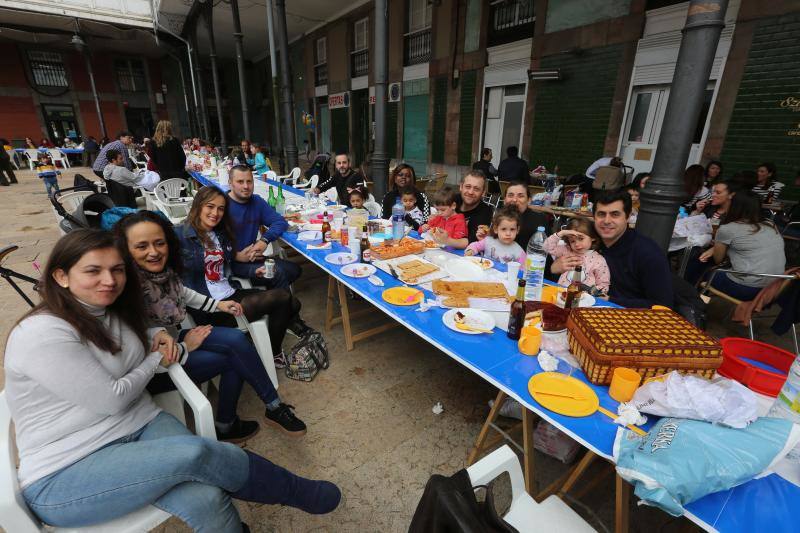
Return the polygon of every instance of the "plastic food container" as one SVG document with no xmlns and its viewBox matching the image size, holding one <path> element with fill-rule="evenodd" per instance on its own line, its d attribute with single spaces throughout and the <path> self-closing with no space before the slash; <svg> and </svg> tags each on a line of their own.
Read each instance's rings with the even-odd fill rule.
<svg viewBox="0 0 800 533">
<path fill-rule="evenodd" d="M 786 378 L 788 372 L 795 358 L 794 354 L 776 347 L 772 345 L 748 339 L 731 337 L 722 339 L 723 361 L 718 370 L 718 374 L 739 382 L 756 392 L 773 397 L 777 396 Z M 780 372 L 780 373 L 760 367 L 752 362 L 762 363 Z"/>
</svg>

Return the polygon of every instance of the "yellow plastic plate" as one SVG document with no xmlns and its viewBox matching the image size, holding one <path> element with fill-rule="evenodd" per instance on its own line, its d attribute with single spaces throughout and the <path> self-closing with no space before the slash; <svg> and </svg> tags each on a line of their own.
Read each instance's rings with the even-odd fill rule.
<svg viewBox="0 0 800 533">
<path fill-rule="evenodd" d="M 533 376 L 529 381 L 528 389 L 535 400 L 541 405 L 547 409 L 566 416 L 577 417 L 589 416 L 597 410 L 599 405 L 599 399 L 595 392 L 585 383 L 573 377 L 554 372 L 544 372 Z M 548 392 L 560 395 L 544 394 Z"/>
<path fill-rule="evenodd" d="M 395 287 L 384 290 L 382 294 L 382 299 L 391 304 L 401 306 L 409 306 L 419 304 L 424 295 L 420 290 L 408 287 Z"/>
</svg>

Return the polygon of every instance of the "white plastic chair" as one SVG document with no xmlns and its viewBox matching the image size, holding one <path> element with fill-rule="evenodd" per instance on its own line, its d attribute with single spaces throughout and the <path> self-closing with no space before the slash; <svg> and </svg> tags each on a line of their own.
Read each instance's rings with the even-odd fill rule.
<svg viewBox="0 0 800 533">
<path fill-rule="evenodd" d="M 0 395 L 0 525 L 4 531 L 16 533 L 66 532 L 97 533 L 112 531 L 116 533 L 138 533 L 151 530 L 170 518 L 170 514 L 151 505 L 142 508 L 123 517 L 107 522 L 84 528 L 57 528 L 45 527 L 27 507 L 19 486 L 16 468 L 16 457 L 11 429 L 12 421 L 4 390 Z M 216 434 L 211 406 L 208 401 L 189 378 L 180 365 L 171 365 L 168 372 L 178 390 L 156 396 L 156 402 L 171 413 L 183 421 L 183 400 L 190 404 L 194 414 L 196 432 L 199 436 L 216 440 Z M 179 399 L 180 416 L 164 407 L 159 399 L 166 400 L 175 398 Z M 174 400 L 171 405 L 176 406 Z"/>
<path fill-rule="evenodd" d="M 302 184 L 294 183 L 293 187 L 300 190 L 313 189 L 317 187 L 319 180 L 319 175 L 313 175 L 307 183 Z"/>
<path fill-rule="evenodd" d="M 369 212 L 370 216 L 376 217 L 380 217 L 382 213 L 382 206 L 374 201 L 365 201 L 364 204 L 364 208 Z"/>
<path fill-rule="evenodd" d="M 35 149 L 25 149 L 24 152 L 27 158 L 30 170 L 34 170 L 36 161 L 38 163 L 39 150 Z"/>
<path fill-rule="evenodd" d="M 338 192 L 336 188 L 335 187 L 331 187 L 330 189 L 321 193 L 320 196 L 326 198 L 328 201 L 336 203 L 338 200 Z"/>
<path fill-rule="evenodd" d="M 267 180 L 278 181 L 279 181 L 279 179 L 277 175 L 273 170 L 268 170 L 264 175 Z"/>
<path fill-rule="evenodd" d="M 10 150 L 6 150 L 6 152 L 9 156 L 11 165 L 17 170 L 19 170 L 19 166 L 17 163 L 17 153 L 15 150 L 11 149 Z"/>
<path fill-rule="evenodd" d="M 518 458 L 508 445 L 504 445 L 468 468 L 467 471 L 473 487 L 483 486 L 507 471 L 510 477 L 512 494 L 512 502 L 508 512 L 502 519 L 521 532 L 546 531 L 558 531 L 562 533 L 587 533 L 596 531 L 561 499 L 554 494 L 538 504 L 525 490 L 524 479 Z"/>
<path fill-rule="evenodd" d="M 85 198 L 95 193 L 92 191 L 74 191 L 62 195 L 58 197 L 58 201 L 69 214 L 73 213 L 81 204 Z"/>
<path fill-rule="evenodd" d="M 66 155 L 59 149 L 48 149 L 47 151 L 50 156 L 52 160 L 54 165 L 60 162 L 63 168 L 70 168 L 70 164 L 68 159 Z"/>
<path fill-rule="evenodd" d="M 160 182 L 153 191 L 155 198 L 151 198 L 152 204 L 160 211 L 164 213 L 173 224 L 180 224 L 188 214 L 191 207 L 191 198 L 185 197 L 181 197 L 181 192 L 188 189 L 188 181 L 178 178 L 173 178 Z"/>
<path fill-rule="evenodd" d="M 291 170 L 289 174 L 281 176 L 276 176 L 275 180 L 276 179 L 281 182 L 292 185 L 297 182 L 301 175 L 301 169 L 298 167 L 296 167 Z"/>
</svg>

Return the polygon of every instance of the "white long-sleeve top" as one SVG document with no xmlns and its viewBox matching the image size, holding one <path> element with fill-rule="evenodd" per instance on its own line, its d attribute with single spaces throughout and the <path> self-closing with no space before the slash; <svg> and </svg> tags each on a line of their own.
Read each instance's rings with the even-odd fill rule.
<svg viewBox="0 0 800 533">
<path fill-rule="evenodd" d="M 22 487 L 74 463 L 116 439 L 132 434 L 156 417 L 160 411 L 145 389 L 159 364 L 161 356 L 158 352 L 147 354 L 145 348 L 132 330 L 102 308 L 90 308 L 90 312 L 103 322 L 123 349 L 114 354 L 101 350 L 92 344 L 82 342 L 79 333 L 67 322 L 52 315 L 43 313 L 26 318 L 13 329 L 9 337 L 5 352 L 6 394 L 16 430 L 16 439 L 20 460 L 18 476 Z M 147 331 L 150 337 L 163 328 L 153 328 Z"/>
</svg>

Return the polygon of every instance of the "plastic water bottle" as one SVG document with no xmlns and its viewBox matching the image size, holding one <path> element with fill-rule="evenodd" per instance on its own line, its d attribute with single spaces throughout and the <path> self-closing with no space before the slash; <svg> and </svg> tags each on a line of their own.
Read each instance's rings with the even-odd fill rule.
<svg viewBox="0 0 800 533">
<path fill-rule="evenodd" d="M 769 411 L 766 416 L 770 417 L 786 419 L 796 424 L 800 424 L 800 356 L 798 356 L 793 363 L 789 370 L 786 381 Z M 787 455 L 789 460 L 795 463 L 800 463 L 800 444 Z"/>
<path fill-rule="evenodd" d="M 546 259 L 546 252 L 544 251 L 545 231 L 544 227 L 539 226 L 527 245 L 525 271 L 526 286 L 525 287 L 525 301 L 531 301 L 533 300 L 540 301 L 541 297 Z"/>
<path fill-rule="evenodd" d="M 398 196 L 396 202 L 392 208 L 392 215 L 391 219 L 392 223 L 392 238 L 396 241 L 401 240 L 405 234 L 405 223 L 404 218 L 405 214 L 405 210 L 401 202 L 401 198 Z"/>
<path fill-rule="evenodd" d="M 678 218 L 681 219 L 686 218 L 689 216 L 685 207 L 681 206 L 679 209 Z"/>
</svg>

